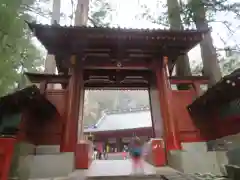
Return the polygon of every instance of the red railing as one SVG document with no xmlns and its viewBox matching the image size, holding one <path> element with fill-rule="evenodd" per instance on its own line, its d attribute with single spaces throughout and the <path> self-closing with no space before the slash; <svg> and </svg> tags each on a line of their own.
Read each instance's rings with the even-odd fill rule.
<svg viewBox="0 0 240 180">
<path fill-rule="evenodd" d="M 170 79 L 171 87 L 170 94 L 172 102 L 171 104 L 171 108 L 173 112 L 174 116 L 175 124 L 177 127 L 179 138 L 181 142 L 194 142 L 207 141 L 206 137 L 202 135 L 201 130 L 197 127 L 189 113 L 187 107 L 189 105 L 199 96 L 203 93 L 202 87 L 200 86 L 205 85 L 209 82 L 206 78 L 202 77 L 190 77 L 188 78 L 184 78 L 182 79 L 178 78 L 174 78 Z M 189 89 L 185 90 L 181 90 L 173 89 L 173 85 L 177 86 L 180 85 L 188 85 Z"/>
</svg>

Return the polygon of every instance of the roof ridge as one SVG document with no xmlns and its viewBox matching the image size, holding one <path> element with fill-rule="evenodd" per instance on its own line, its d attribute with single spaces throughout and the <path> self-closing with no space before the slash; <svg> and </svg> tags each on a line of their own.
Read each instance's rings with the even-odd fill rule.
<svg viewBox="0 0 240 180">
<path fill-rule="evenodd" d="M 44 27 L 52 28 L 50 27 L 61 28 L 66 28 L 83 29 L 99 29 L 120 31 L 125 30 L 130 31 L 134 31 L 138 30 L 143 31 L 159 31 L 166 32 L 164 31 L 173 32 L 197 32 L 206 33 L 210 31 L 210 28 L 199 30 L 195 28 L 174 29 L 168 28 L 163 28 L 159 27 L 155 28 L 142 28 L 132 27 L 134 28 L 127 27 L 111 26 L 107 27 L 101 26 L 93 27 L 95 26 L 80 26 L 70 25 L 50 24 L 37 23 L 36 21 L 28 22 L 30 21 L 25 21 L 29 27 L 31 29 L 35 29 L 33 28 L 37 26 L 39 27 L 41 26 Z"/>
<path fill-rule="evenodd" d="M 138 112 L 150 110 L 150 107 L 148 106 L 143 106 L 145 107 L 130 108 L 122 109 L 108 110 L 104 112 L 108 115 L 115 114 L 129 113 L 132 112 Z"/>
<path fill-rule="evenodd" d="M 105 110 L 104 112 L 103 110 L 102 115 L 101 117 L 94 126 L 96 128 L 103 122 L 103 118 L 104 120 L 106 116 Z"/>
</svg>

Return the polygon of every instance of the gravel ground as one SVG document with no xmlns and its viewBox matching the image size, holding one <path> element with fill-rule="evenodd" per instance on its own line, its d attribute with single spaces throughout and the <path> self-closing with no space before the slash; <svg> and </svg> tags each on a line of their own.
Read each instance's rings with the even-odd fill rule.
<svg viewBox="0 0 240 180">
<path fill-rule="evenodd" d="M 219 176 L 209 173 L 203 174 L 199 173 L 195 173 L 193 174 L 188 174 L 192 177 L 198 178 L 196 179 L 199 180 L 232 180 L 230 179 L 225 177 Z"/>
</svg>

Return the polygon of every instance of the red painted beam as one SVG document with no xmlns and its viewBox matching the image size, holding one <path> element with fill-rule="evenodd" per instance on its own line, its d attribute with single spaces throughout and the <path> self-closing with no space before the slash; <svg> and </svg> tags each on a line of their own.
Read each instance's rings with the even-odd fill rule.
<svg viewBox="0 0 240 180">
<path fill-rule="evenodd" d="M 185 80 L 184 77 L 182 77 L 183 79 L 178 78 L 180 79 L 171 79 L 170 77 L 170 83 L 173 84 L 192 84 L 197 82 L 201 84 L 207 84 L 208 82 L 208 80 L 206 79 L 199 79 L 201 78 L 197 79 L 199 78 L 193 79 L 196 77 L 192 76 L 194 77 L 189 77 L 189 79 L 186 78 Z"/>
</svg>

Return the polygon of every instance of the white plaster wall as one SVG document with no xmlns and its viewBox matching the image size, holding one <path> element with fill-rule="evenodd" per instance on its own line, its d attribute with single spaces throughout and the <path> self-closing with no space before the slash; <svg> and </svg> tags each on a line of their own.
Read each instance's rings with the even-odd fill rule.
<svg viewBox="0 0 240 180">
<path fill-rule="evenodd" d="M 31 167 L 30 178 L 45 178 L 60 177 L 67 176 L 70 174 L 69 173 L 73 172 L 74 168 L 74 153 L 70 152 L 68 153 L 49 154 L 45 154 L 37 155 L 33 157 L 33 161 Z"/>
<path fill-rule="evenodd" d="M 151 113 L 153 125 L 155 132 L 156 138 L 158 138 L 162 137 L 163 133 L 163 125 L 160 107 L 159 97 L 159 93 L 156 87 L 154 86 L 149 88 L 149 94 L 151 109 Z"/>
</svg>

